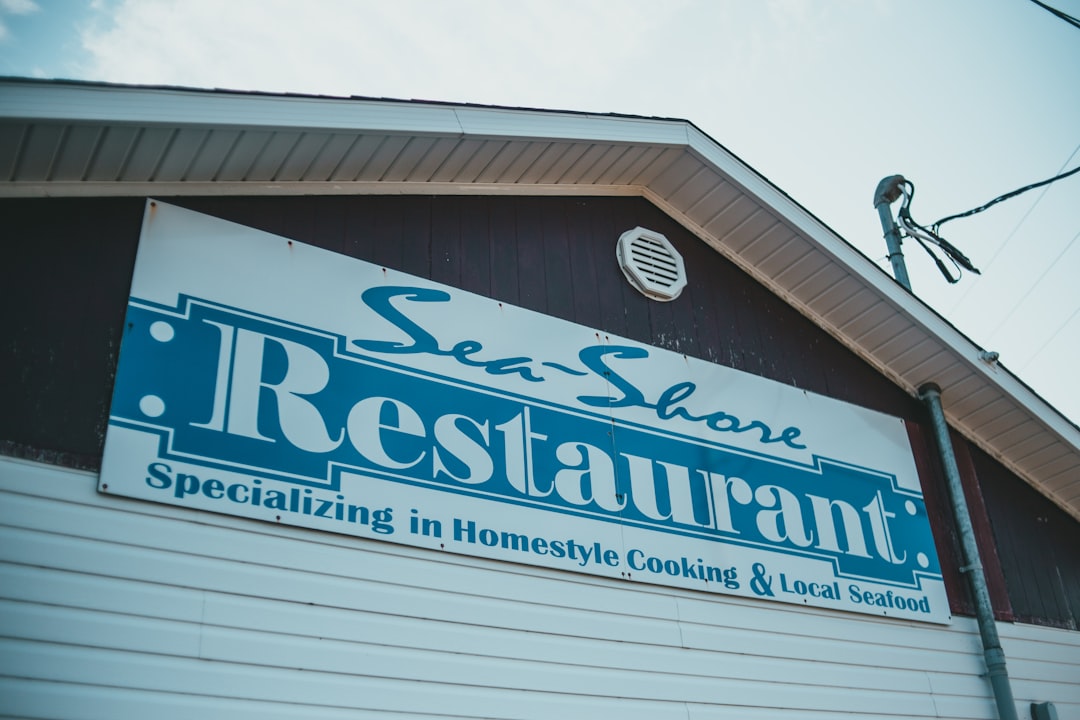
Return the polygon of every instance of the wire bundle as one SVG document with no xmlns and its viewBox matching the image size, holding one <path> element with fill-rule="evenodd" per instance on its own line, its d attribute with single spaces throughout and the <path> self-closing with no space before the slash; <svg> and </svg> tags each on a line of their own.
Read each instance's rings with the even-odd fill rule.
<svg viewBox="0 0 1080 720">
<path fill-rule="evenodd" d="M 982 274 L 962 252 L 939 235 L 937 231 L 942 221 L 935 223 L 932 230 L 914 221 L 910 212 L 910 206 L 914 196 L 914 184 L 905 179 L 899 184 L 899 189 L 904 199 L 898 214 L 898 224 L 906 236 L 916 239 L 931 257 L 942 274 L 951 285 L 957 283 L 962 275 L 961 267 L 977 274 Z M 952 270 L 945 264 L 943 257 L 952 263 Z"/>
<path fill-rule="evenodd" d="M 980 213 L 999 203 L 1031 190 L 1047 185 L 1080 172 L 1080 166 L 1043 181 L 1036 182 L 997 197 L 986 203 L 973 209 L 937 220 L 929 227 L 924 226 L 913 220 L 910 211 L 910 206 L 914 196 L 914 184 L 898 175 L 895 189 L 903 196 L 904 200 L 898 214 L 898 225 L 905 235 L 916 239 L 934 260 L 937 266 L 949 283 L 957 283 L 962 275 L 961 267 L 977 274 L 981 274 L 963 253 L 940 236 L 940 227 L 946 222 Z M 955 274 L 943 261 L 941 255 L 951 261 Z M 894 200 L 895 194 L 886 199 Z M 941 253 L 935 252 L 934 247 Z"/>
</svg>

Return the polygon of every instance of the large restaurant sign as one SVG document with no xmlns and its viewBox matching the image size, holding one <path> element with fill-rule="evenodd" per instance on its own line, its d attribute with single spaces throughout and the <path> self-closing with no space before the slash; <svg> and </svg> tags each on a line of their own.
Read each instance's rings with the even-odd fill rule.
<svg viewBox="0 0 1080 720">
<path fill-rule="evenodd" d="M 949 621 L 948 603 L 903 421 L 744 373 L 632 341 L 172 206 L 151 202 L 147 207 L 133 280 L 99 488 L 103 492 L 203 510 L 469 555 L 662 585 L 936 622 Z"/>
</svg>

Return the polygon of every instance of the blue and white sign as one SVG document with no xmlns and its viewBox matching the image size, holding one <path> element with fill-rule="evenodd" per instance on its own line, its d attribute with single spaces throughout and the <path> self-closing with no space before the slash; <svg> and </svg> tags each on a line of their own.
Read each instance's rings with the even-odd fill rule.
<svg viewBox="0 0 1080 720">
<path fill-rule="evenodd" d="M 936 622 L 948 622 L 948 604 L 905 427 L 900 420 L 734 370 L 645 345 L 186 210 L 148 202 L 132 286 L 99 488 L 103 492 L 215 512 L 476 556 L 698 590 Z"/>
</svg>

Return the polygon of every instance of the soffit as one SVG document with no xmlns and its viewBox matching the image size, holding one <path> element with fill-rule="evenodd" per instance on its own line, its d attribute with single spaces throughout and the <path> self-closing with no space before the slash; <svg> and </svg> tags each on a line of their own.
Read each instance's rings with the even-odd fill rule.
<svg viewBox="0 0 1080 720">
<path fill-rule="evenodd" d="M 820 221 L 687 121 L 399 101 L 254 94 L 0 79 L 0 196 L 416 193 L 642 195 L 798 309 L 911 394 L 927 381 L 939 384 L 950 424 L 1076 517 L 1080 519 L 1080 430 L 1003 368 L 979 360 L 980 349 Z"/>
</svg>

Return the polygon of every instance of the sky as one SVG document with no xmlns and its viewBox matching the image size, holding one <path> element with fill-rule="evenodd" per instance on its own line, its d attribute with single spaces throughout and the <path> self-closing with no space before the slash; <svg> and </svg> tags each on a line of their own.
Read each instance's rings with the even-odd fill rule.
<svg viewBox="0 0 1080 720">
<path fill-rule="evenodd" d="M 916 188 L 910 214 L 923 225 L 981 205 L 1008 192 L 1080 166 L 1080 30 L 1026 0 L 333 0 L 0 0 L 0 75 L 194 87 L 427 100 L 688 119 L 797 201 L 884 269 L 890 267 L 872 195 L 881 178 L 902 173 Z M 981 347 L 1000 353 L 1000 362 L 1073 422 L 1080 422 L 1080 382 L 1073 378 L 1080 353 L 1080 173 L 942 226 L 942 234 L 981 270 L 949 285 L 913 239 L 903 244 L 914 293 Z M 1080 17 L 1080 0 L 1044 0 L 1074 17 Z"/>
</svg>

